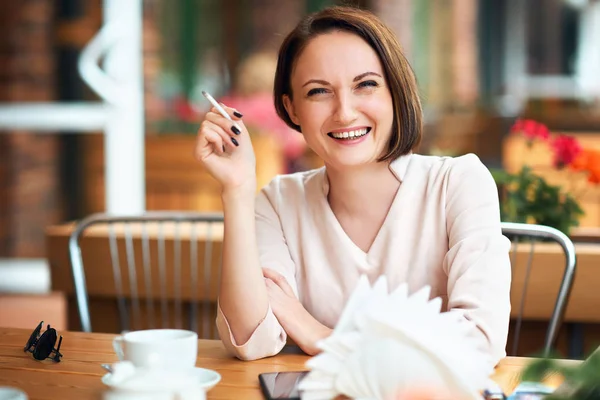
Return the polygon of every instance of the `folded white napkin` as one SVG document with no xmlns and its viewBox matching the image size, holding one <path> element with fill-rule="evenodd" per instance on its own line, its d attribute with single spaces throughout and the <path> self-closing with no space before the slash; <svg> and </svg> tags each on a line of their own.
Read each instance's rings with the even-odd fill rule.
<svg viewBox="0 0 600 400">
<path fill-rule="evenodd" d="M 399 395 L 403 390 L 416 388 L 439 389 L 460 398 L 480 398 L 479 392 L 488 385 L 493 366 L 487 354 L 483 353 L 467 334 L 474 326 L 454 313 L 441 313 L 441 298 L 429 299 L 431 288 L 425 287 L 409 296 L 407 285 L 402 285 L 389 294 L 386 277 L 380 277 L 371 288 L 367 278 L 363 275 L 347 304 L 332 334 L 317 345 L 324 352 L 308 360 L 307 365 L 311 371 L 300 384 L 302 400 L 315 400 L 332 399 L 340 395 L 358 399 L 386 400 Z"/>
</svg>

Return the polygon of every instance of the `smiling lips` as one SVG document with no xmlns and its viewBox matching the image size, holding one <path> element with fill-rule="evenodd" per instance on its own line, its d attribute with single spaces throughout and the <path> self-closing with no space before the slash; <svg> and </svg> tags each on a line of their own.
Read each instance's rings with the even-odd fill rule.
<svg viewBox="0 0 600 400">
<path fill-rule="evenodd" d="M 335 139 L 342 140 L 355 140 L 360 138 L 364 136 L 370 132 L 371 128 L 363 128 L 354 130 L 335 132 L 330 132 L 326 135 Z"/>
</svg>

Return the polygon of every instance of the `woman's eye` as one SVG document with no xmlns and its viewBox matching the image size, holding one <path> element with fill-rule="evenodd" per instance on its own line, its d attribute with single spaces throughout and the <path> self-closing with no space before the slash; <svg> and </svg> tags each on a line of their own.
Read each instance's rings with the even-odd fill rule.
<svg viewBox="0 0 600 400">
<path fill-rule="evenodd" d="M 323 88 L 313 88 L 315 89 L 311 89 L 307 94 L 307 96 L 311 96 L 313 95 L 326 93 L 326 90 Z"/>
<path fill-rule="evenodd" d="M 359 88 L 368 87 L 377 87 L 378 85 L 378 83 L 376 81 L 372 80 L 368 80 L 366 81 L 360 82 L 358 86 Z"/>
</svg>

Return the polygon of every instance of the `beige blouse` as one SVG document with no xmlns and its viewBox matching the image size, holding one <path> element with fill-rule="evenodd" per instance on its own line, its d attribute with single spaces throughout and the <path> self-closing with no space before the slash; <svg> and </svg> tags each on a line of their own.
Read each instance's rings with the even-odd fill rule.
<svg viewBox="0 0 600 400">
<path fill-rule="evenodd" d="M 444 310 L 461 313 L 465 319 L 474 322 L 471 337 L 490 354 L 494 363 L 504 357 L 509 324 L 511 271 L 509 255 L 510 242 L 501 232 L 497 186 L 488 170 L 474 154 L 453 158 L 409 154 L 392 162 L 389 167 L 401 184 L 387 216 L 370 249 L 366 253 L 356 246 L 343 230 L 327 202 L 328 184 L 325 168 L 287 175 L 278 176 L 258 194 L 256 206 L 257 235 L 261 266 L 273 269 L 284 275 L 309 313 L 326 326 L 333 329 L 361 274 L 366 274 L 372 283 L 382 274 L 386 275 L 391 290 L 404 282 L 408 283 L 409 291 L 414 292 L 426 285 L 431 285 L 431 297 L 442 297 Z M 255 359 L 277 354 L 286 342 L 286 333 L 270 309 L 247 342 L 241 344 L 235 342 L 225 317 L 219 308 L 216 322 L 222 340 L 229 352 L 242 359 Z"/>
</svg>

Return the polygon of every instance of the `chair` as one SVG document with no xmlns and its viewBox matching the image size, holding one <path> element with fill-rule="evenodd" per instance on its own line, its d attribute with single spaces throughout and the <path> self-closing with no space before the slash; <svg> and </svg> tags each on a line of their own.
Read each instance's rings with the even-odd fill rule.
<svg viewBox="0 0 600 400">
<path fill-rule="evenodd" d="M 511 240 L 512 244 L 510 257 L 513 270 L 516 261 L 517 245 L 523 239 L 530 241 L 530 247 L 526 269 L 519 311 L 515 325 L 512 353 L 508 354 L 516 355 L 520 333 L 527 289 L 535 247 L 536 240 L 549 240 L 558 243 L 564 252 L 566 260 L 564 272 L 554 307 L 550 318 L 543 349 L 545 355 L 549 355 L 555 344 L 565 311 L 573 283 L 576 267 L 576 259 L 575 248 L 571 240 L 562 232 L 554 228 L 541 225 L 518 223 L 502 222 L 502 233 Z"/>
<path fill-rule="evenodd" d="M 77 304 L 83 332 L 92 332 L 88 291 L 91 285 L 95 297 L 115 298 L 118 311 L 121 331 L 172 327 L 195 330 L 203 338 L 217 338 L 217 333 L 212 322 L 215 310 L 216 288 L 220 275 L 223 215 L 186 212 L 148 212 L 138 216 L 113 216 L 105 214 L 96 214 L 84 219 L 77 224 L 69 239 L 69 250 Z M 108 271 L 87 271 L 94 276 L 87 286 L 82 252 L 82 248 L 97 269 L 112 268 L 112 283 Z M 188 324 L 183 325 L 183 314 L 188 316 Z M 202 320 L 200 330 L 197 323 L 200 315 Z M 104 282 L 98 282 L 98 276 L 104 276 Z M 202 310 L 197 306 L 202 301 Z"/>
</svg>

